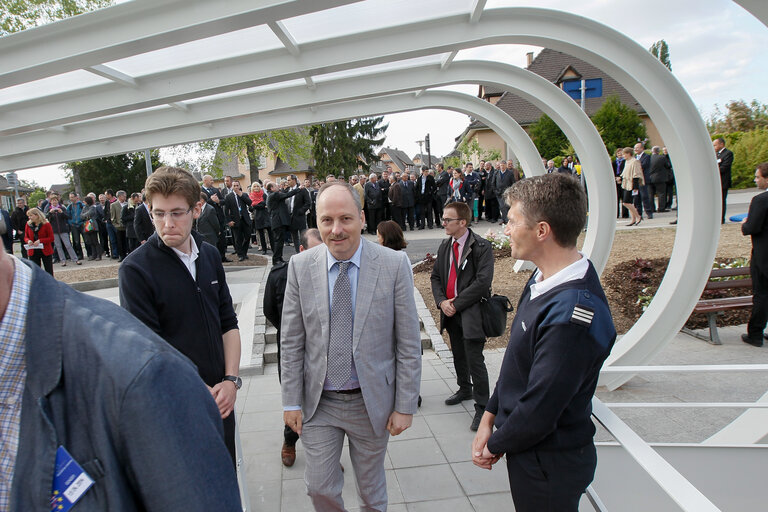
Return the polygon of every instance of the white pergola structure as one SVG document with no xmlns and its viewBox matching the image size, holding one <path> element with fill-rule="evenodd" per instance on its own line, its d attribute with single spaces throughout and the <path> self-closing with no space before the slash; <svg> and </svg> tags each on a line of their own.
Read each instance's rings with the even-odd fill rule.
<svg viewBox="0 0 768 512">
<path fill-rule="evenodd" d="M 541 108 L 561 126 L 581 158 L 590 195 L 590 219 L 584 249 L 600 270 L 604 269 L 613 239 L 615 190 L 608 155 L 591 121 L 561 89 L 529 71 L 502 63 L 454 60 L 459 50 L 497 43 L 530 44 L 558 49 L 594 64 L 619 81 L 640 102 L 653 119 L 673 157 L 679 191 L 679 229 L 668 271 L 649 309 L 615 347 L 607 365 L 644 365 L 682 326 L 698 298 L 715 253 L 718 236 L 718 213 L 719 180 L 708 136 L 695 106 L 673 75 L 639 45 L 611 28 L 569 13 L 531 8 L 484 9 L 485 1 L 419 2 L 359 2 L 352 0 L 324 0 L 309 2 L 279 0 L 211 2 L 207 0 L 164 1 L 136 1 L 0 38 L 0 172 L 176 144 L 358 116 L 428 108 L 444 108 L 462 111 L 484 120 L 505 138 L 528 174 L 542 173 L 539 155 L 529 138 L 513 121 L 495 107 L 464 94 L 430 91 L 437 87 L 462 83 L 491 83 L 514 92 Z M 410 21 L 390 27 L 355 33 L 334 19 L 360 19 L 398 12 L 400 6 Z M 632 374 L 604 375 L 603 383 L 614 389 Z"/>
<path fill-rule="evenodd" d="M 606 265 L 615 230 L 615 186 L 607 152 L 591 121 L 569 96 L 547 80 L 524 69 L 496 62 L 456 60 L 460 50 L 495 44 L 527 44 L 553 48 L 594 64 L 621 83 L 643 106 L 653 120 L 672 156 L 678 185 L 679 223 L 669 268 L 648 310 L 614 347 L 601 381 L 612 390 L 625 382 L 680 330 L 703 289 L 716 251 L 720 224 L 720 183 L 709 137 L 695 106 L 676 78 L 640 45 L 610 27 L 570 13 L 533 8 L 485 9 L 486 0 L 365 1 L 353 0 L 135 0 L 103 10 L 0 38 L 0 172 L 229 136 L 368 115 L 439 108 L 464 112 L 482 120 L 505 139 L 528 175 L 544 172 L 536 148 L 520 126 L 496 107 L 467 94 L 434 89 L 448 85 L 472 83 L 494 84 L 533 102 L 559 125 L 580 155 L 590 195 L 590 216 L 584 249 L 600 272 Z M 766 23 L 768 11 L 761 0 L 743 0 L 739 3 Z M 360 31 L 363 19 L 392 18 L 384 28 Z"/>
</svg>

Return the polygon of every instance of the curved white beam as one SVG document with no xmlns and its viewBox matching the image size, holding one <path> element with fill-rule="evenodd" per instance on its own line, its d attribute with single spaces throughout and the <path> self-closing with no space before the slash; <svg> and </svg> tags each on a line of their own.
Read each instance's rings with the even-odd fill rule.
<svg viewBox="0 0 768 512">
<path fill-rule="evenodd" d="M 599 135 L 589 119 L 573 100 L 560 89 L 538 75 L 510 65 L 483 61 L 461 61 L 445 69 L 441 65 L 421 66 L 321 82 L 311 92 L 300 86 L 198 103 L 188 113 L 178 112 L 170 109 L 137 113 L 71 125 L 63 132 L 37 132 L 6 137 L 0 141 L 0 153 L 6 156 L 0 160 L 0 169 L 4 168 L 2 161 L 27 152 L 31 158 L 43 159 L 56 147 L 109 140 L 113 143 L 123 136 L 143 132 L 150 125 L 155 132 L 192 124 L 205 124 L 232 117 L 312 106 L 354 98 L 362 98 L 429 87 L 469 82 L 491 84 L 515 92 L 540 108 L 559 124 L 581 157 L 590 194 L 590 224 L 583 249 L 592 259 L 598 271 L 602 271 L 607 261 L 615 228 L 613 208 L 615 201 L 613 175 L 610 163 Z M 525 155 L 518 155 L 529 175 L 543 173 L 539 159 L 526 161 Z M 397 81 L 388 80 L 394 72 L 400 77 Z M 37 165 L 48 163 L 38 160 Z"/>
<path fill-rule="evenodd" d="M 135 0 L 58 22 L 40 26 L 0 38 L 0 87 L 7 87 L 120 59 L 126 57 L 304 14 L 360 1 L 356 0 L 263 0 L 228 0 L 224 2 L 212 2 L 208 0 Z"/>
</svg>

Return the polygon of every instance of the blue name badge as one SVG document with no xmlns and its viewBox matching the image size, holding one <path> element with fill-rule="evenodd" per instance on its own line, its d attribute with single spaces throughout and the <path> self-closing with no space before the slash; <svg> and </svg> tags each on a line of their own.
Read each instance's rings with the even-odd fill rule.
<svg viewBox="0 0 768 512">
<path fill-rule="evenodd" d="M 55 470 L 51 500 L 52 511 L 57 512 L 65 512 L 69 511 L 88 489 L 92 486 L 94 482 L 91 478 L 72 457 L 63 446 L 60 446 L 56 453 L 56 457 Z"/>
</svg>

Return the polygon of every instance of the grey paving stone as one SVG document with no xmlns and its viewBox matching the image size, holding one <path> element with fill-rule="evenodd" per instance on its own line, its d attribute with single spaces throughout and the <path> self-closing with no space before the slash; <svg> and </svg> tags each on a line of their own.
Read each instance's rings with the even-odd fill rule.
<svg viewBox="0 0 768 512">
<path fill-rule="evenodd" d="M 249 455 L 247 454 L 243 457 L 245 478 L 244 480 L 249 484 L 248 490 L 251 495 L 251 483 L 254 489 L 258 489 L 261 485 L 265 485 L 269 482 L 276 482 L 278 487 L 282 472 L 282 463 L 278 452 L 273 456 L 265 453 Z"/>
<path fill-rule="evenodd" d="M 460 462 L 471 461 L 471 444 L 474 438 L 474 432 L 470 431 L 467 423 L 466 431 L 449 435 L 436 436 L 436 440 L 446 459 L 450 462 Z"/>
<path fill-rule="evenodd" d="M 420 392 L 422 397 L 441 396 L 445 399 L 453 393 L 450 387 L 442 379 L 426 380 L 422 379 Z"/>
<path fill-rule="evenodd" d="M 385 474 L 387 486 L 387 495 L 388 505 L 404 503 L 404 499 L 396 476 L 394 470 L 390 469 L 385 471 Z"/>
<path fill-rule="evenodd" d="M 472 415 L 465 411 L 450 414 L 426 416 L 425 419 L 433 435 L 437 437 L 454 435 L 463 432 L 468 431 L 472 420 Z M 459 408 L 459 406 L 452 406 Z"/>
<path fill-rule="evenodd" d="M 281 508 L 282 490 L 282 484 L 280 480 L 253 483 L 248 484 L 248 493 L 250 500 L 251 511 L 276 512 L 280 512 Z"/>
<path fill-rule="evenodd" d="M 422 370 L 421 379 L 422 381 L 439 379 L 441 378 L 437 372 L 432 365 L 427 362 L 422 364 Z"/>
<path fill-rule="evenodd" d="M 283 435 L 282 431 L 270 431 L 250 432 L 240 433 L 240 436 L 244 455 L 247 456 L 267 454 L 268 458 L 272 454 L 277 453 L 279 461 L 279 449 L 282 445 L 283 439 Z"/>
<path fill-rule="evenodd" d="M 406 503 L 429 500 L 435 500 L 458 497 L 463 497 L 463 492 L 451 469 L 447 464 L 398 469 L 394 470 L 404 498 Z"/>
<path fill-rule="evenodd" d="M 397 438 L 393 438 L 388 447 L 388 453 L 392 463 L 393 468 L 397 469 L 410 467 L 439 464 L 445 463 L 446 459 L 435 439 L 430 438 L 396 441 Z"/>
<path fill-rule="evenodd" d="M 423 417 L 416 415 L 413 418 L 411 427 L 410 427 L 397 436 L 392 437 L 389 439 L 401 441 L 405 440 L 432 437 L 432 433 L 426 423 Z"/>
<path fill-rule="evenodd" d="M 412 503 L 407 503 L 407 508 L 408 512 L 473 512 L 475 510 L 472 506 L 469 500 L 465 497 L 460 497 L 456 498 Z"/>
<path fill-rule="evenodd" d="M 301 480 L 283 480 L 282 485 L 282 495 L 281 512 L 309 512 L 314 510 L 311 501 L 306 493 L 306 486 L 302 478 Z"/>
<path fill-rule="evenodd" d="M 253 388 L 247 399 L 243 408 L 243 412 L 248 413 L 273 411 L 278 410 L 278 411 L 282 410 L 282 398 L 280 393 L 254 393 Z"/>
<path fill-rule="evenodd" d="M 514 510 L 511 493 L 509 491 L 497 493 L 475 495 L 468 497 L 475 510 L 481 511 L 502 510 Z M 497 469 L 491 470 L 496 471 Z"/>
<path fill-rule="evenodd" d="M 484 494 L 488 493 L 503 492 L 509 489 L 508 476 L 504 461 L 500 461 L 493 469 L 489 471 L 476 466 L 471 462 L 466 462 L 452 463 L 451 467 L 462 486 L 466 495 Z"/>
<path fill-rule="evenodd" d="M 243 413 L 239 420 L 239 428 L 240 432 L 255 432 L 271 430 L 278 430 L 282 431 L 284 425 L 282 412 L 278 411 L 263 411 L 265 412 Z"/>
<path fill-rule="evenodd" d="M 422 397 L 422 404 L 419 410 L 418 414 L 422 416 L 427 416 L 441 414 L 451 414 L 461 411 L 455 406 L 451 406 L 445 405 L 445 399 L 450 395 L 434 395 L 436 396 Z"/>
<path fill-rule="evenodd" d="M 278 361 L 278 351 L 277 353 L 278 348 L 276 343 L 270 343 L 265 346 L 264 351 L 264 357 L 265 363 L 272 363 L 276 364 Z"/>
</svg>

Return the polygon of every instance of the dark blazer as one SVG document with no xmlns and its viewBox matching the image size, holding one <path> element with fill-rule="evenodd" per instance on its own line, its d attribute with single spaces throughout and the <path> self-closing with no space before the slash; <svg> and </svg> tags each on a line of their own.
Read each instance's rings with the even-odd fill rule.
<svg viewBox="0 0 768 512">
<path fill-rule="evenodd" d="M 365 194 L 365 203 L 369 209 L 377 209 L 383 207 L 382 197 L 382 190 L 377 179 L 376 184 L 369 182 L 366 183 L 364 188 Z"/>
<path fill-rule="evenodd" d="M 636 159 L 640 162 L 643 172 L 644 181 L 646 185 L 651 183 L 650 173 L 651 169 L 651 156 L 644 152 L 639 155 L 636 155 Z"/>
<path fill-rule="evenodd" d="M 24 343 L 27 374 L 23 393 L 18 446 L 9 510 L 15 512 L 51 510 L 50 499 L 57 448 L 62 445 L 94 480 L 94 486 L 82 495 L 74 509 L 85 511 L 126 510 L 196 510 L 241 511 L 237 482 L 232 461 L 224 444 L 222 422 L 213 398 L 199 377 L 193 364 L 129 313 L 108 301 L 85 295 L 56 280 L 26 260 L 22 263 L 33 267 Z M 83 329 L 87 324 L 99 329 Z"/>
<path fill-rule="evenodd" d="M 458 264 L 457 287 L 457 295 L 453 303 L 457 311 L 457 315 L 461 316 L 464 339 L 476 339 L 485 338 L 481 321 L 480 302 L 481 298 L 490 296 L 494 270 L 493 251 L 490 242 L 474 233 L 469 229 L 469 235 Z M 447 299 L 446 293 L 450 268 L 450 253 L 453 237 L 448 237 L 440 245 L 431 276 L 431 285 L 433 296 L 438 307 L 441 302 Z M 440 331 L 444 328 L 445 316 L 441 311 Z"/>
<path fill-rule="evenodd" d="M 122 208 L 121 217 L 121 223 L 125 226 L 127 238 L 136 238 L 136 232 L 134 226 L 134 221 L 136 208 L 128 203 Z"/>
<path fill-rule="evenodd" d="M 450 189 L 449 184 L 451 177 L 448 172 L 444 170 L 440 173 L 435 182 L 438 197 L 441 199 L 441 203 L 445 203 L 448 197 L 451 193 Z"/>
<path fill-rule="evenodd" d="M 671 172 L 671 165 L 668 159 L 663 155 L 659 154 L 655 154 L 651 156 L 650 182 L 655 184 L 658 183 L 665 183 L 669 180 Z"/>
<path fill-rule="evenodd" d="M 720 153 L 716 154 L 719 171 L 721 175 L 721 180 L 726 177 L 729 188 L 731 184 L 731 169 L 734 157 L 733 152 L 726 148 L 723 148 Z"/>
<path fill-rule="evenodd" d="M 11 221 L 10 214 L 4 209 L 0 208 L 0 215 L 2 215 L 6 228 L 6 233 L 2 234 L 2 238 L 5 249 L 8 254 L 13 254 L 13 235 L 14 227 Z"/>
<path fill-rule="evenodd" d="M 305 230 L 307 227 L 306 218 L 306 214 L 309 210 L 311 206 L 311 200 L 309 192 L 306 188 L 299 187 L 294 199 L 293 206 L 293 210 L 291 214 L 290 230 Z"/>
<path fill-rule="evenodd" d="M 498 172 L 496 179 L 496 190 L 495 192 L 500 202 L 503 202 L 503 193 L 516 182 L 515 171 L 513 170 L 507 169 L 504 173 Z"/>
<path fill-rule="evenodd" d="M 415 207 L 416 193 L 414 183 L 409 180 L 405 181 L 400 180 L 401 198 L 401 207 L 406 208 Z"/>
<path fill-rule="evenodd" d="M 204 187 L 201 187 L 202 191 L 208 195 L 207 204 L 211 205 L 214 208 L 222 228 L 225 224 L 226 218 L 223 209 L 224 200 L 225 196 L 218 188 L 212 187 L 208 188 Z M 211 199 L 214 195 L 218 197 L 219 201 L 218 204 Z"/>
<path fill-rule="evenodd" d="M 427 175 L 424 187 L 424 193 L 421 192 L 423 176 L 418 176 L 418 177 L 415 183 L 415 192 L 416 202 L 423 204 L 430 203 L 435 195 L 436 189 L 436 185 L 434 177 Z"/>
<path fill-rule="evenodd" d="M 224 204 L 224 208 L 227 222 L 235 222 L 234 227 L 243 227 L 250 228 L 251 224 L 250 214 L 248 209 L 251 205 L 250 197 L 244 193 L 236 198 L 234 191 L 225 197 Z M 240 204 L 240 208 L 238 210 L 238 203 Z"/>
<path fill-rule="evenodd" d="M 390 185 L 388 192 L 388 198 L 391 202 L 393 206 L 399 208 L 403 206 L 402 195 L 402 188 L 401 181 L 398 181 Z"/>
<path fill-rule="evenodd" d="M 221 228 L 215 208 L 206 203 L 206 204 L 201 214 L 197 220 L 197 231 L 206 241 L 215 247 L 218 241 Z"/>
<path fill-rule="evenodd" d="M 267 207 L 269 211 L 271 220 L 271 225 L 273 229 L 284 228 L 291 226 L 291 215 L 288 208 L 284 200 L 295 195 L 302 189 L 298 188 L 287 192 L 280 190 L 275 190 L 267 196 Z"/>
<path fill-rule="evenodd" d="M 746 221 L 741 225 L 743 235 L 750 235 L 752 239 L 752 250 L 751 265 L 759 270 L 764 275 L 768 275 L 768 192 L 763 192 L 753 198 L 750 204 Z"/>
<path fill-rule="evenodd" d="M 134 223 L 134 229 L 136 237 L 140 242 L 148 240 L 154 232 L 155 229 L 146 206 L 143 202 L 135 206 Z"/>
</svg>

